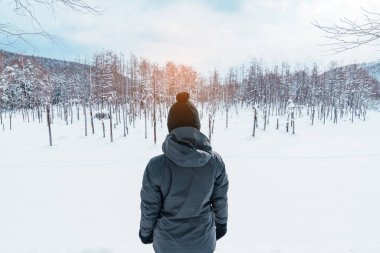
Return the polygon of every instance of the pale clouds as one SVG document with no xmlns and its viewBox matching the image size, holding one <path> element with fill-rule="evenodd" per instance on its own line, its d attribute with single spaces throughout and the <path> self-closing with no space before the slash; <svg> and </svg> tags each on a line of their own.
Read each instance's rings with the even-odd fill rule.
<svg viewBox="0 0 380 253">
<path fill-rule="evenodd" d="M 380 12 L 380 2 L 376 0 L 357 1 L 337 0 L 307 0 L 303 1 L 289 0 L 267 0 L 263 1 L 247 0 L 178 0 L 174 1 L 164 0 L 111 0 L 98 3 L 104 8 L 104 14 L 100 16 L 82 16 L 68 12 L 58 12 L 53 23 L 48 18 L 44 21 L 48 30 L 61 36 L 70 50 L 66 51 L 57 45 L 58 51 L 52 56 L 67 59 L 71 56 L 90 57 L 91 53 L 103 49 L 109 49 L 127 54 L 132 52 L 138 56 L 145 57 L 155 62 L 162 64 L 169 60 L 194 66 L 198 70 L 206 74 L 215 69 L 225 72 L 229 67 L 249 62 L 252 58 L 260 58 L 269 64 L 287 61 L 292 64 L 311 64 L 315 62 L 326 66 L 330 60 L 337 60 L 346 63 L 376 60 L 380 58 L 380 54 L 375 47 L 368 46 L 337 55 L 325 56 L 318 44 L 325 42 L 321 37 L 322 33 L 312 25 L 313 20 L 326 24 L 330 24 L 344 17 L 361 18 L 361 8 Z M 43 54 L 44 47 L 38 49 L 37 54 Z"/>
</svg>

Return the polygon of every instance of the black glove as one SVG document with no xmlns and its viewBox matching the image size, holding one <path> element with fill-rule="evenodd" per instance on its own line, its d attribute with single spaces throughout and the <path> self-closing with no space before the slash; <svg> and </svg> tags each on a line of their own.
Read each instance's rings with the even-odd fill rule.
<svg viewBox="0 0 380 253">
<path fill-rule="evenodd" d="M 139 231 L 139 235 L 140 239 L 143 244 L 151 244 L 153 241 L 153 235 L 151 235 L 147 237 L 142 236 L 141 231 Z"/>
<path fill-rule="evenodd" d="M 224 236 L 226 234 L 227 230 L 227 224 L 221 224 L 215 223 L 216 229 L 216 240 L 218 240 Z"/>
</svg>

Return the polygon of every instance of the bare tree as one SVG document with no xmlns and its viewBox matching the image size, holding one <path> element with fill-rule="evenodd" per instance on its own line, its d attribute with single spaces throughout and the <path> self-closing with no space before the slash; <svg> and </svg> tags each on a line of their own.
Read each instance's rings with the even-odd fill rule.
<svg viewBox="0 0 380 253">
<path fill-rule="evenodd" d="M 321 46 L 329 46 L 330 48 L 327 52 L 338 53 L 362 46 L 362 45 L 371 43 L 380 38 L 380 13 L 371 12 L 363 9 L 364 21 L 360 22 L 346 18 L 340 19 L 340 24 L 333 24 L 330 26 L 323 26 L 316 22 L 313 25 L 326 33 L 324 37 L 329 41 Z"/>
<path fill-rule="evenodd" d="M 100 10 L 96 7 L 91 6 L 84 0 L 14 0 L 6 3 L 0 1 L 1 9 L 11 8 L 14 14 L 28 20 L 32 28 L 28 30 L 19 27 L 11 23 L 8 23 L 0 20 L 0 45 L 8 46 L 20 41 L 29 44 L 28 37 L 32 35 L 41 36 L 54 41 L 58 41 L 58 37 L 46 31 L 35 11 L 39 6 L 49 10 L 51 13 L 55 13 L 55 9 L 62 7 L 70 9 L 75 12 L 86 14 L 101 14 Z"/>
</svg>

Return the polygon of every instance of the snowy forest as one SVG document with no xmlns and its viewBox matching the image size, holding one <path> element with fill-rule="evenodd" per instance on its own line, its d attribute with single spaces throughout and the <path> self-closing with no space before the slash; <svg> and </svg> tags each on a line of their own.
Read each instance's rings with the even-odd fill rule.
<svg viewBox="0 0 380 253">
<path fill-rule="evenodd" d="M 262 1 L 240 0 L 178 1 L 0 0 L 0 253 L 151 253 L 155 251 L 232 253 L 380 253 L 380 247 L 380 54 L 380 0 L 353 1 L 331 0 L 307 1 Z M 199 126 L 200 130 L 184 128 L 168 133 L 168 114 L 180 92 L 187 92 L 196 108 L 189 109 L 197 117 L 195 124 L 180 124 L 175 126 Z M 191 117 L 179 109 L 174 121 Z M 202 242 L 213 240 L 213 249 L 202 247 Z M 174 242 L 178 245 L 165 247 L 159 241 Z M 151 200 L 143 201 L 145 195 L 151 195 Z"/>
<path fill-rule="evenodd" d="M 149 119 L 154 130 L 154 142 L 156 142 L 156 128 L 159 121 L 162 127 L 168 109 L 175 100 L 177 92 L 186 91 L 191 94 L 191 99 L 200 107 L 201 117 L 208 117 L 210 139 L 215 115 L 219 111 L 225 112 L 227 128 L 230 111 L 238 112 L 241 107 L 253 109 L 253 137 L 259 120 L 262 127 L 265 131 L 270 116 L 285 116 L 287 132 L 291 126 L 294 134 L 294 124 L 295 118 L 307 115 L 313 125 L 315 120 L 330 120 L 336 123 L 344 117 L 353 121 L 357 118 L 365 120 L 366 110 L 375 106 L 379 98 L 379 82 L 369 75 L 368 71 L 359 64 L 342 66 L 332 61 L 328 70 L 323 71 L 315 63 L 312 67 L 304 66 L 294 66 L 284 63 L 279 66 L 267 66 L 255 59 L 248 66 L 231 67 L 227 74 L 222 75 L 216 70 L 208 76 L 202 75 L 190 66 L 168 62 L 163 67 L 148 60 L 131 55 L 129 57 L 109 51 L 95 53 L 90 62 L 74 63 L 21 55 L 0 51 L 0 123 L 3 130 L 7 128 L 5 124 L 6 118 L 12 130 L 12 115 L 20 111 L 25 122 L 37 120 L 42 123 L 46 118 L 50 129 L 55 117 L 59 117 L 68 124 L 83 116 L 85 124 L 85 136 L 90 131 L 94 132 L 94 117 L 102 121 L 104 138 L 106 136 L 104 120 L 108 120 L 111 141 L 113 141 L 112 129 L 120 125 L 123 129 L 125 137 L 128 133 L 128 126 L 134 126 L 137 119 L 145 119 L 145 138 L 147 138 L 147 128 Z M 279 127 L 279 119 L 275 126 Z"/>
</svg>

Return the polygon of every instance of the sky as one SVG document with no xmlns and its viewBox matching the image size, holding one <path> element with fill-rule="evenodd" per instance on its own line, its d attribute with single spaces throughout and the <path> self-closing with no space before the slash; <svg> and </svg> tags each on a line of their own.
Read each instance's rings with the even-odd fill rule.
<svg viewBox="0 0 380 253">
<path fill-rule="evenodd" d="M 58 59 L 89 61 L 94 53 L 104 50 L 111 50 L 128 56 L 131 52 L 138 57 L 143 57 L 162 65 L 169 61 L 190 65 L 203 74 L 211 73 L 215 69 L 223 73 L 230 68 L 247 64 L 254 59 L 261 59 L 266 65 L 281 64 L 284 60 L 292 65 L 311 65 L 315 63 L 325 67 L 333 60 L 343 64 L 368 62 L 380 59 L 380 46 L 370 45 L 338 54 L 325 53 L 328 48 L 320 46 L 327 42 L 322 31 L 313 26 L 314 21 L 326 26 L 338 22 L 342 17 L 360 21 L 363 17 L 362 8 L 380 13 L 380 0 L 305 0 L 301 1 L 291 0 L 125 0 L 91 1 L 87 2 L 102 9 L 102 15 L 81 14 L 62 8 L 57 8 L 53 11 L 43 7 L 36 6 L 34 10 L 45 30 L 59 37 L 60 42 L 53 42 L 41 37 L 31 36 L 27 39 L 33 46 L 22 43 L 16 43 L 11 46 L 0 46 L 2 49 Z M 26 30 L 32 29 L 31 21 L 14 14 L 12 0 L 1 0 L 0 23 L 8 22 Z"/>
</svg>

